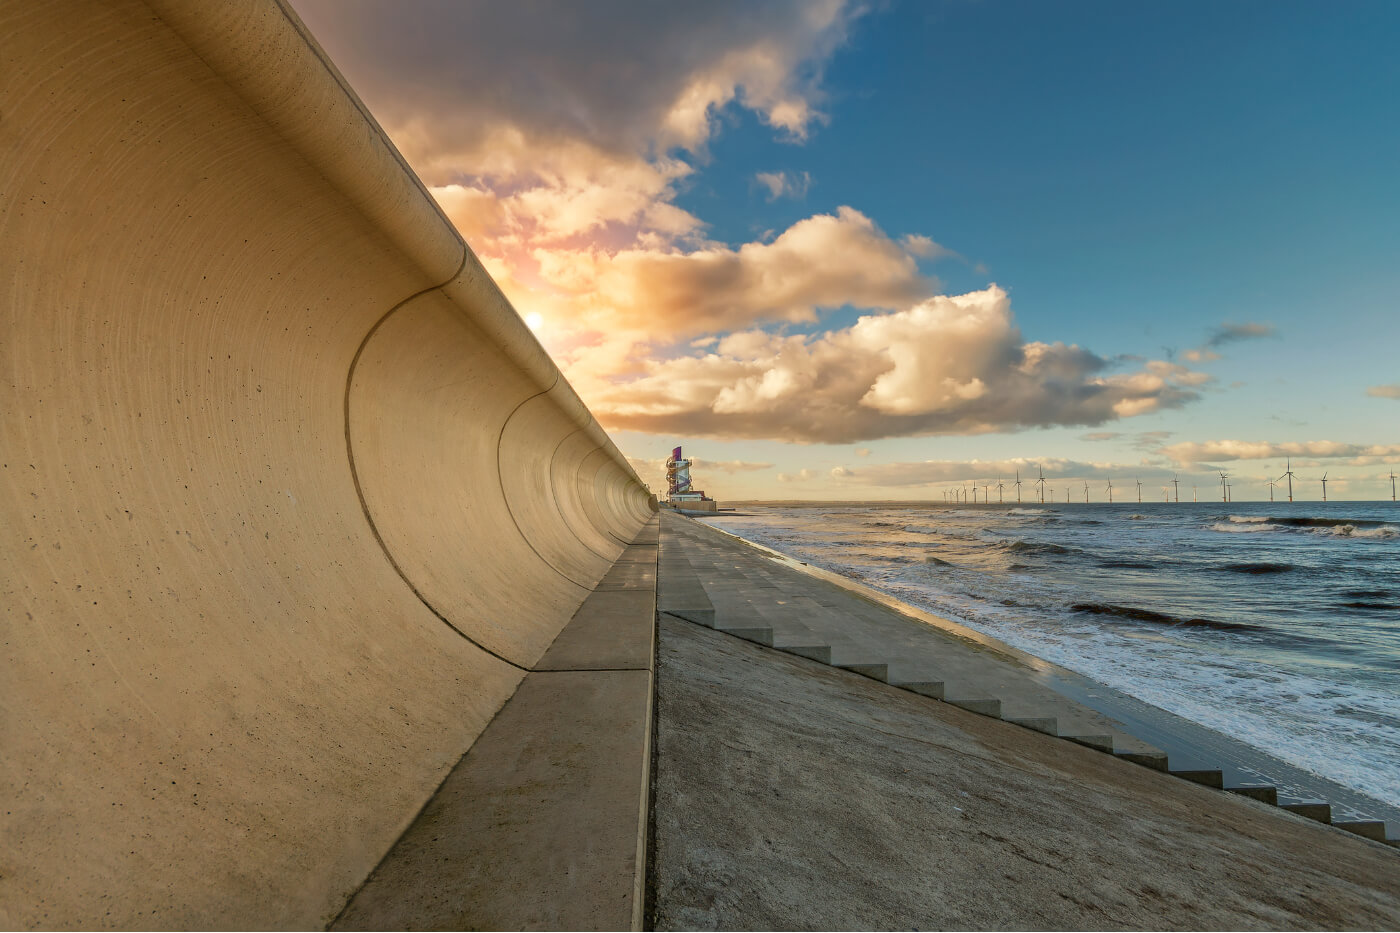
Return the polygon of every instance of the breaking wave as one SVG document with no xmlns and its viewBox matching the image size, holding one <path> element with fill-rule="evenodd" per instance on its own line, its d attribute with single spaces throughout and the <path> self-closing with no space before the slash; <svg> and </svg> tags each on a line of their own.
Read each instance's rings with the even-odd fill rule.
<svg viewBox="0 0 1400 933">
<path fill-rule="evenodd" d="M 1238 573 L 1258 575 L 1284 573 L 1296 569 L 1294 565 L 1286 563 L 1264 562 L 1257 562 L 1253 563 L 1232 563 L 1220 565 L 1219 569 L 1223 571 Z"/>
<path fill-rule="evenodd" d="M 1072 611 L 1169 626 L 1210 628 L 1220 630 L 1267 631 L 1263 627 L 1244 623 L 1228 622 L 1203 618 L 1183 618 L 1141 608 L 1101 603 L 1075 603 L 1070 607 Z"/>
</svg>

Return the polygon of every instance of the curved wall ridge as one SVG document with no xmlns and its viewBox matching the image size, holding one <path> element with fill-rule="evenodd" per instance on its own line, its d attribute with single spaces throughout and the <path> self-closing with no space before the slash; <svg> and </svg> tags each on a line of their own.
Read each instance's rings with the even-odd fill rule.
<svg viewBox="0 0 1400 933">
<path fill-rule="evenodd" d="M 333 917 L 500 708 L 647 515 L 647 492 L 370 118 L 287 11 L 270 0 L 204 4 L 130 0 L 0 1 L 0 248 L 8 273 L 0 279 L 0 592 L 6 639 L 0 658 L 0 788 L 7 810 L 0 918 L 19 927 L 319 927 Z"/>
</svg>

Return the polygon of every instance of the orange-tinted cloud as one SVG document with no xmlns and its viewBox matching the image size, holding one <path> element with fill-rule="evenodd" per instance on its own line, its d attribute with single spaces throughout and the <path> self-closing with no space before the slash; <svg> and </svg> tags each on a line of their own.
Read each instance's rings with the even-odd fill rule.
<svg viewBox="0 0 1400 933">
<path fill-rule="evenodd" d="M 853 326 L 813 336 L 776 334 L 755 330 L 730 334 L 703 355 L 647 361 L 639 378 L 598 386 L 591 401 L 596 415 L 609 427 L 645 431 L 672 431 L 690 436 L 764 438 L 836 443 L 921 434 L 974 434 L 1024 426 L 1089 425 L 1184 404 L 1209 377 L 1171 363 L 1151 360 L 1136 372 L 1113 374 L 1107 361 L 1080 347 L 1024 341 L 1013 321 L 1006 292 L 995 287 L 956 297 L 934 296 L 904 310 L 863 316 Z"/>
</svg>

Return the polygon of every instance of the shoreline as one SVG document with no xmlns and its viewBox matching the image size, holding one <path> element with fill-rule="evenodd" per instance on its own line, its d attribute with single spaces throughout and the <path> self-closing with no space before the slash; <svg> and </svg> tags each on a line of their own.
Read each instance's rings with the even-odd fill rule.
<svg viewBox="0 0 1400 933">
<path fill-rule="evenodd" d="M 1280 804 L 1325 801 L 1331 805 L 1334 818 L 1383 820 L 1391 834 L 1400 835 L 1400 806 L 1390 804 L 1340 782 L 1292 764 L 1267 751 L 1235 737 L 1162 708 L 972 628 L 923 609 L 875 587 L 702 521 L 707 528 L 759 550 L 794 570 L 825 581 L 961 640 L 976 643 L 1028 668 L 1039 683 L 1122 724 L 1128 733 L 1168 753 L 1173 771 L 1221 770 L 1225 787 L 1258 784 L 1276 785 Z M 808 503 L 793 503 L 792 506 L 872 507 L 868 504 Z"/>
</svg>

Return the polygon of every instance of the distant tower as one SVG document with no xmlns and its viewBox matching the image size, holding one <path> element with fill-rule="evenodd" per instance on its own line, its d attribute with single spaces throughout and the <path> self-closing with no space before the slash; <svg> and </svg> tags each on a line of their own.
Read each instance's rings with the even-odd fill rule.
<svg viewBox="0 0 1400 933">
<path fill-rule="evenodd" d="M 693 489 L 690 473 L 692 461 L 682 456 L 682 448 L 678 446 L 672 450 L 671 455 L 666 462 L 668 487 L 667 502 L 671 507 L 691 511 L 716 511 L 718 506 L 716 501 L 706 496 L 703 490 Z"/>
<path fill-rule="evenodd" d="M 682 447 L 679 446 L 673 449 L 671 456 L 666 465 L 667 469 L 668 497 L 674 497 L 691 491 L 691 481 L 690 472 L 691 460 L 682 458 Z"/>
</svg>

